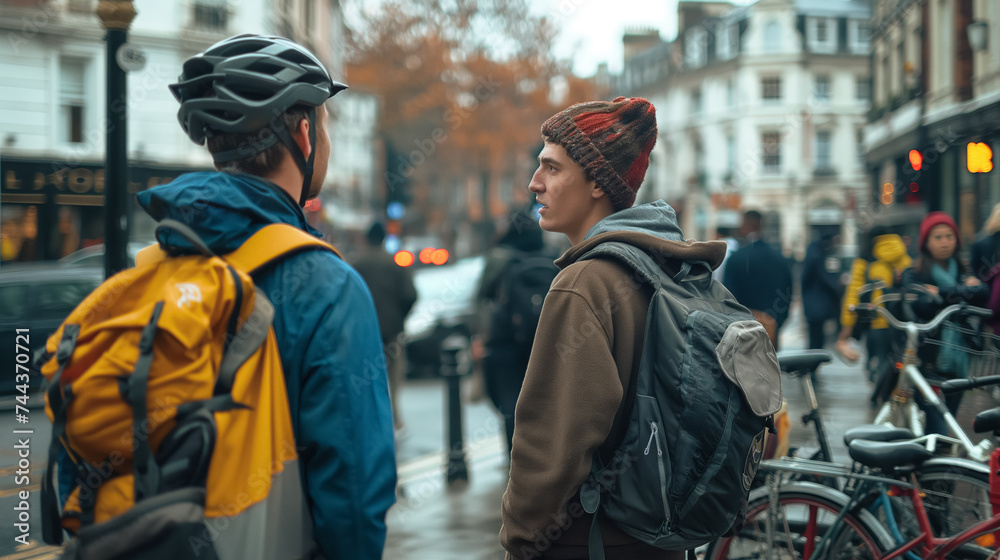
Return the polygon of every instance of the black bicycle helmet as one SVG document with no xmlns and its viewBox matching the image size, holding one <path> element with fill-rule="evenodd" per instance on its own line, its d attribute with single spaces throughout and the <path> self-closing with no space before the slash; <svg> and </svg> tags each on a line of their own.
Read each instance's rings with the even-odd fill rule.
<svg viewBox="0 0 1000 560">
<path fill-rule="evenodd" d="M 334 81 L 321 62 L 305 48 L 284 37 L 243 34 L 220 41 L 202 53 L 187 60 L 177 83 L 168 86 L 180 105 L 178 119 L 184 131 L 196 144 L 204 145 L 206 139 L 216 134 L 250 134 L 267 128 L 275 132 L 250 145 L 212 155 L 217 163 L 243 158 L 262 152 L 280 140 L 285 144 L 305 176 L 301 202 L 303 205 L 311 181 L 314 150 L 306 160 L 286 129 L 281 115 L 293 107 L 300 106 L 308 108 L 311 144 L 315 147 L 315 108 L 348 86 Z"/>
</svg>

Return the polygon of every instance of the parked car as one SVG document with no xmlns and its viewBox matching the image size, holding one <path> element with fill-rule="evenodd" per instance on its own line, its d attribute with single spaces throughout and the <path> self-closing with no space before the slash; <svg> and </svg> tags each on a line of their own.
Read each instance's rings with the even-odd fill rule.
<svg viewBox="0 0 1000 560">
<path fill-rule="evenodd" d="M 419 269 L 414 272 L 414 282 L 417 293 L 417 299 L 405 322 L 404 331 L 408 365 L 408 377 L 426 377 L 438 375 L 441 366 L 440 359 L 440 343 L 450 335 L 457 333 L 470 339 L 476 330 L 476 294 L 486 258 L 479 256 L 461 259 L 451 264 Z"/>
<path fill-rule="evenodd" d="M 104 244 L 97 244 L 74 252 L 62 258 L 58 262 L 61 264 L 75 266 L 91 266 L 104 267 Z M 129 242 L 126 247 L 127 253 L 127 266 L 132 268 L 135 264 L 135 258 L 138 252 L 154 242 Z"/>
<path fill-rule="evenodd" d="M 103 268 L 89 266 L 69 266 L 53 262 L 6 264 L 0 267 L 0 365 L 0 371 L 5 372 L 0 378 L 0 396 L 10 396 L 21 393 L 15 388 L 16 363 L 18 351 L 15 344 L 18 334 L 27 334 L 27 347 L 29 351 L 29 365 L 36 352 L 44 346 L 48 338 L 76 306 L 104 280 Z M 30 382 L 32 393 L 41 399 L 42 377 L 33 374 Z"/>
</svg>

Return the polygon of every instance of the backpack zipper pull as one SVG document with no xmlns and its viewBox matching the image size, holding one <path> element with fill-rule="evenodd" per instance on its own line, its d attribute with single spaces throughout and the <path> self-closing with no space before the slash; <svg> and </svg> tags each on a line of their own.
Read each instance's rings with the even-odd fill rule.
<svg viewBox="0 0 1000 560">
<path fill-rule="evenodd" d="M 657 424 L 654 422 L 650 422 L 651 430 L 651 434 L 643 455 L 648 455 L 650 451 L 651 446 L 653 443 L 658 430 Z M 660 445 L 658 440 L 656 440 L 656 443 L 658 455 L 662 455 L 660 449 Z"/>
</svg>

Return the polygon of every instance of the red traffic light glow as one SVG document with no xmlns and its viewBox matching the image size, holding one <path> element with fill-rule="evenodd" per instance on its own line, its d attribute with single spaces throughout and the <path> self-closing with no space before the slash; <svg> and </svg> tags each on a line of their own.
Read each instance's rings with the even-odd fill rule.
<svg viewBox="0 0 1000 560">
<path fill-rule="evenodd" d="M 909 151 L 908 158 L 913 170 L 916 171 L 920 171 L 922 167 L 923 157 L 919 150 L 914 149 Z"/>
<path fill-rule="evenodd" d="M 428 247 L 421 250 L 418 254 L 418 259 L 420 263 L 425 264 L 431 264 L 432 260 L 432 256 L 436 249 L 432 247 Z"/>
<path fill-rule="evenodd" d="M 444 249 L 437 249 L 432 252 L 431 258 L 431 262 L 435 265 L 441 265 L 446 264 L 450 256 L 448 251 Z"/>
<path fill-rule="evenodd" d="M 406 250 L 402 250 L 397 252 L 394 256 L 394 260 L 397 265 L 401 267 L 408 267 L 413 265 L 415 259 L 413 254 Z"/>
</svg>

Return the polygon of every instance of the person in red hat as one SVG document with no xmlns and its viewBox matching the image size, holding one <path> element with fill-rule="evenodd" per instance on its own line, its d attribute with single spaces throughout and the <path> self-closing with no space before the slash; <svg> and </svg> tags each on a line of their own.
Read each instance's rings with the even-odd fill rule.
<svg viewBox="0 0 1000 560">
<path fill-rule="evenodd" d="M 920 225 L 919 244 L 920 255 L 915 266 L 903 273 L 903 285 L 916 283 L 924 285 L 939 298 L 922 297 L 913 303 L 911 307 L 918 320 L 929 321 L 943 308 L 954 303 L 967 302 L 972 305 L 981 306 L 985 304 L 989 296 L 988 288 L 959 260 L 960 237 L 957 225 L 950 216 L 942 212 L 930 212 Z M 964 334 L 952 325 L 944 325 L 938 334 L 941 344 L 925 345 L 921 347 L 922 372 L 929 377 L 953 378 L 966 376 L 969 362 L 967 353 L 964 349 L 967 345 Z M 918 393 L 916 400 L 926 414 L 926 433 L 948 434 L 948 429 L 942 414 L 926 404 Z M 949 410 L 954 414 L 960 405 L 962 393 L 945 396 L 945 400 Z"/>
<path fill-rule="evenodd" d="M 541 229 L 565 234 L 573 246 L 554 262 L 561 269 L 545 297 L 520 397 L 516 406 L 509 483 L 502 501 L 501 542 L 511 558 L 587 559 L 593 516 L 584 512 L 578 496 L 596 454 L 608 458 L 624 439 L 630 412 L 630 380 L 638 374 L 648 311 L 654 290 L 646 283 L 637 284 L 632 270 L 614 258 L 581 258 L 591 250 L 626 245 L 654 255 L 702 261 L 716 269 L 727 253 L 724 241 L 686 242 L 672 208 L 662 200 L 633 207 L 657 136 L 655 108 L 646 99 L 618 97 L 612 101 L 596 101 L 575 105 L 546 120 L 541 129 L 544 145 L 528 189 L 538 197 Z M 685 552 L 663 550 L 637 540 L 617 527 L 601 520 L 599 527 L 606 559 L 681 559 Z"/>
</svg>

